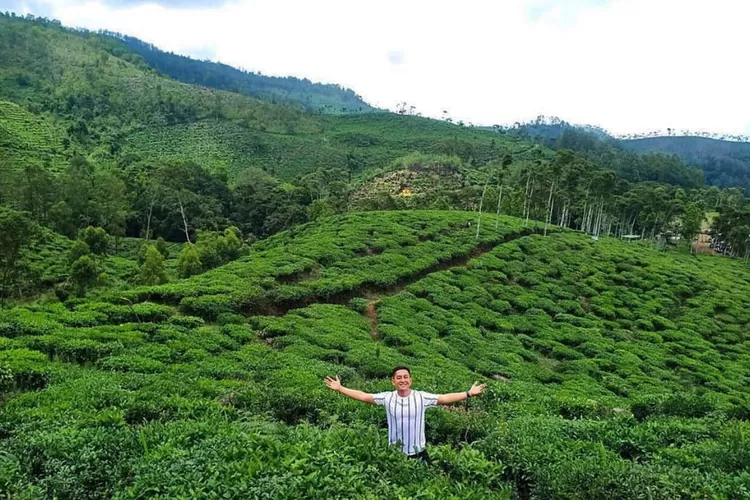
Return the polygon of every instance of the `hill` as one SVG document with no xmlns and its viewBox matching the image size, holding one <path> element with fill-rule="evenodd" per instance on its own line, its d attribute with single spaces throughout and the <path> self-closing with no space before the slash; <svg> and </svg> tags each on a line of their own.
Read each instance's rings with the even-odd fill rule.
<svg viewBox="0 0 750 500">
<path fill-rule="evenodd" d="M 59 166 L 65 162 L 61 145 L 64 132 L 54 121 L 46 117 L 32 114 L 18 104 L 0 100 L 0 167 L 5 168 L 31 163 L 46 165 L 50 170 L 54 166 Z"/>
<path fill-rule="evenodd" d="M 739 187 L 750 193 L 750 143 L 697 136 L 664 136 L 618 139 L 598 127 L 573 125 L 557 118 L 540 117 L 533 121 L 507 130 L 517 137 L 533 139 L 553 149 L 567 148 L 592 154 L 600 160 L 612 165 L 618 174 L 629 180 L 657 180 L 688 187 L 695 186 L 696 176 L 690 172 L 700 169 L 705 184 L 722 188 Z M 680 161 L 675 161 L 674 157 L 679 157 Z"/>
<path fill-rule="evenodd" d="M 129 36 L 105 31 L 101 33 L 122 42 L 125 50 L 140 55 L 149 66 L 174 79 L 185 83 L 194 84 L 216 89 L 229 91 L 274 102 L 280 102 L 298 105 L 308 111 L 334 114 L 371 112 L 375 110 L 353 91 L 337 85 L 329 84 L 313 83 L 309 80 L 292 77 L 273 77 L 240 70 L 224 64 L 198 60 L 188 57 L 162 51 L 158 47 Z"/>
<path fill-rule="evenodd" d="M 744 142 L 723 140 L 703 137 L 679 136 L 670 136 L 666 137 L 649 137 L 619 141 L 624 148 L 640 153 L 645 153 L 658 151 L 678 155 L 689 164 L 702 168 L 707 183 L 725 188 L 735 186 L 743 188 L 746 193 L 750 193 L 750 143 Z"/>
<path fill-rule="evenodd" d="M 417 117 L 378 113 L 355 116 L 320 116 L 304 112 L 296 105 L 271 102 L 241 95 L 242 89 L 220 90 L 183 83 L 163 75 L 121 41 L 110 36 L 65 29 L 54 21 L 25 19 L 1 15 L 0 20 L 0 99 L 9 110 L 16 103 L 16 112 L 3 114 L 3 130 L 26 130 L 30 119 L 55 132 L 45 143 L 52 170 L 60 171 L 72 157 L 82 154 L 95 163 L 116 163 L 123 158 L 162 162 L 191 161 L 212 172 L 225 171 L 233 181 L 248 168 L 261 169 L 286 181 L 320 168 L 339 168 L 354 174 L 372 166 L 379 167 L 415 150 L 430 153 L 445 153 L 452 150 L 464 158 L 486 159 L 493 149 L 518 149 L 519 142 L 488 131 L 466 128 Z M 11 156 L 13 167 L 40 162 L 38 150 L 29 155 Z M 23 142 L 16 132 L 3 139 L 5 143 Z M 164 56 L 170 62 L 174 56 Z"/>
<path fill-rule="evenodd" d="M 167 285 L 111 293 L 108 298 L 28 305 L 0 312 L 0 382 L 5 391 L 0 409 L 0 485 L 13 497 L 115 498 L 205 496 L 255 498 L 409 497 L 514 498 L 743 498 L 750 484 L 747 438 L 750 403 L 746 387 L 750 364 L 749 324 L 750 271 L 736 260 L 657 251 L 651 245 L 600 239 L 557 229 L 544 238 L 520 219 L 490 216 L 476 237 L 472 213 L 418 211 L 342 214 L 281 233 L 254 245 L 246 257 L 197 277 Z M 489 382 L 487 393 L 467 404 L 427 412 L 427 433 L 433 466 L 408 460 L 385 444 L 382 409 L 347 400 L 325 388 L 323 376 L 339 374 L 348 386 L 372 392 L 389 389 L 390 368 L 403 362 L 410 366 L 418 388 L 435 392 L 460 391 L 477 379 Z"/>
</svg>

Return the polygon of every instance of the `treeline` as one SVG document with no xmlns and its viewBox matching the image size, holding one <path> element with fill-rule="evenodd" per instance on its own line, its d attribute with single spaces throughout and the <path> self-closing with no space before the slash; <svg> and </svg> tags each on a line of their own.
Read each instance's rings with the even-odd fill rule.
<svg viewBox="0 0 750 500">
<path fill-rule="evenodd" d="M 96 32 L 81 28 L 66 28 L 57 20 L 30 15 L 22 16 L 11 13 L 0 13 L 0 17 L 10 22 L 3 23 L 3 31 L 10 31 L 9 39 L 17 37 L 19 31 L 12 29 L 13 24 L 25 31 L 29 22 L 49 30 L 54 30 L 62 34 L 74 34 L 89 38 L 96 46 L 117 58 L 131 63 L 143 70 L 156 71 L 181 82 L 232 92 L 277 103 L 284 103 L 309 112 L 340 113 L 369 112 L 375 110 L 352 90 L 333 84 L 314 83 L 309 80 L 292 77 L 273 77 L 237 69 L 224 64 L 203 61 L 163 51 L 153 45 L 123 34 L 104 30 Z M 46 52 L 36 47 L 33 52 Z M 38 66 L 44 65 L 45 61 L 39 61 Z M 43 35 L 38 41 L 45 42 Z M 29 78 L 22 74 L 19 78 Z"/>
<path fill-rule="evenodd" d="M 700 167 L 704 173 L 706 183 L 721 187 L 738 186 L 750 191 L 750 142 L 739 142 L 700 137 L 671 137 L 654 137 L 619 141 L 626 148 L 637 153 L 645 153 L 655 151 L 662 151 L 678 155 L 688 164 Z"/>
<path fill-rule="evenodd" d="M 157 47 L 133 37 L 109 31 L 103 31 L 99 33 L 119 41 L 125 50 L 120 49 L 119 52 L 129 51 L 139 55 L 149 66 L 166 75 L 179 81 L 237 93 L 274 102 L 294 103 L 311 112 L 319 111 L 334 113 L 367 112 L 374 110 L 362 98 L 351 90 L 338 85 L 313 83 L 309 80 L 292 77 L 272 77 L 237 69 L 224 64 L 198 60 L 188 57 L 162 51 Z"/>
<path fill-rule="evenodd" d="M 205 230 L 217 231 L 234 225 L 251 238 L 263 238 L 307 219 L 306 207 L 312 202 L 311 194 L 312 184 L 307 188 L 290 184 L 282 184 L 261 172 L 256 175 L 249 173 L 230 188 L 224 173 L 213 174 L 195 163 L 181 162 L 159 164 L 137 160 L 130 156 L 122 158 L 116 168 L 97 167 L 85 158 L 76 155 L 65 171 L 56 176 L 42 167 L 30 165 L 19 171 L 9 173 L 0 186 L 0 203 L 29 213 L 33 220 L 71 238 L 75 237 L 78 230 L 90 226 L 102 227 L 114 238 L 127 236 L 154 239 L 161 237 L 169 241 L 194 242 L 198 231 Z"/>
<path fill-rule="evenodd" d="M 34 221 L 71 238 L 88 226 L 101 227 L 116 240 L 124 236 L 194 243 L 199 231 L 222 231 L 235 226 L 248 242 L 323 216 L 350 210 L 426 208 L 477 210 L 496 212 L 606 235 L 632 234 L 647 237 L 669 234 L 691 239 L 699 231 L 706 211 L 743 211 L 747 202 L 741 189 L 710 187 L 687 189 L 653 181 L 631 182 L 593 162 L 587 154 L 560 149 L 551 157 L 538 147 L 519 161 L 501 150 L 483 167 L 468 166 L 458 157 L 446 157 L 446 161 L 457 163 L 464 179 L 459 185 L 436 190 L 428 197 L 404 197 L 385 193 L 354 200 L 351 193 L 362 187 L 349 183 L 351 172 L 344 169 L 319 169 L 284 183 L 257 169 L 248 169 L 231 185 L 224 170 L 209 171 L 194 162 L 152 162 L 127 154 L 114 167 L 97 166 L 82 156 L 73 157 L 65 171 L 56 176 L 42 167 L 31 165 L 5 175 L 0 186 L 0 204 L 29 213 Z M 410 168 L 430 167 L 439 155 L 408 155 Z M 396 160 L 393 168 L 403 168 L 402 161 Z"/>
<path fill-rule="evenodd" d="M 551 124 L 533 122 L 508 130 L 509 134 L 535 141 L 554 150 L 569 149 L 586 155 L 588 159 L 606 169 L 612 170 L 621 178 L 630 182 L 638 182 L 651 181 L 680 186 L 684 188 L 696 188 L 704 185 L 704 175 L 701 169 L 689 167 L 679 156 L 655 152 L 640 154 L 626 149 L 615 139 L 609 136 L 603 131 L 593 128 L 576 127 L 563 122 L 556 122 Z"/>
<path fill-rule="evenodd" d="M 732 247 L 736 254 L 743 254 L 750 245 L 743 218 L 724 214 L 741 214 L 748 210 L 748 202 L 742 190 L 735 187 L 722 190 L 715 186 L 688 189 L 655 181 L 631 182 L 593 162 L 587 154 L 564 149 L 556 151 L 553 157 L 546 156 L 540 148 L 531 152 L 532 159 L 516 161 L 508 154 L 477 169 L 463 169 L 467 179 L 462 187 L 449 191 L 434 191 L 427 195 L 401 196 L 375 189 L 368 198 L 357 200 L 357 209 L 391 209 L 412 208 L 455 209 L 499 213 L 524 218 L 527 224 L 553 224 L 583 231 L 596 236 L 625 236 L 669 242 L 679 237 L 690 242 L 702 230 L 708 212 L 720 212 L 723 226 L 713 228 L 712 233 L 719 242 L 732 237 Z M 424 165 L 437 165 L 435 158 L 424 156 Z M 446 158 L 445 162 L 457 160 Z"/>
<path fill-rule="evenodd" d="M 535 141 L 553 149 L 565 148 L 588 153 L 599 163 L 614 170 L 629 181 L 651 180 L 688 187 L 694 187 L 703 183 L 724 188 L 735 186 L 750 190 L 750 143 L 737 141 L 695 136 L 634 137 L 626 139 L 617 139 L 598 127 L 573 125 L 558 118 L 540 116 L 535 120 L 508 128 L 494 127 L 511 135 Z M 732 137 L 737 140 L 744 137 Z"/>
</svg>

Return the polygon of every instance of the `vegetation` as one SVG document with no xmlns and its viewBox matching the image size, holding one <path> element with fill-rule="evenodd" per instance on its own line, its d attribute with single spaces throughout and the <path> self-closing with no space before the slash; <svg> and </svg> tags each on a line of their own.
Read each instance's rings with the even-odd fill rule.
<svg viewBox="0 0 750 500">
<path fill-rule="evenodd" d="M 321 117 L 235 93 L 192 86 L 162 77 L 140 57 L 109 36 L 64 29 L 53 22 L 1 16 L 0 50 L 3 55 L 1 97 L 15 102 L 4 107 L 17 110 L 3 122 L 23 158 L 5 164 L 0 200 L 15 209 L 30 212 L 35 222 L 72 238 L 87 226 L 102 227 L 117 242 L 124 237 L 163 238 L 168 241 L 194 243 L 200 232 L 220 232 L 234 226 L 248 243 L 313 219 L 350 210 L 417 208 L 475 210 L 514 215 L 600 234 L 635 234 L 656 239 L 680 233 L 688 210 L 743 210 L 744 194 L 735 188 L 716 190 L 703 188 L 701 177 L 674 157 L 655 155 L 643 157 L 571 136 L 568 144 L 577 151 L 536 147 L 506 131 L 490 131 L 407 115 L 380 113 Z M 213 263 L 190 267 L 196 272 L 219 264 Z"/>
<path fill-rule="evenodd" d="M 612 137 L 602 130 L 594 127 L 582 127 L 574 126 L 555 118 L 538 117 L 535 121 L 509 129 L 505 132 L 513 136 L 530 138 L 553 149 L 569 149 L 586 155 L 589 160 L 614 171 L 618 176 L 629 182 L 651 181 L 691 188 L 702 187 L 705 177 L 700 169 L 692 168 L 675 155 L 657 151 L 646 151 L 642 155 L 629 151 L 622 142 Z"/>
<path fill-rule="evenodd" d="M 679 155 L 687 164 L 696 166 L 703 170 L 705 179 L 708 184 L 725 188 L 734 186 L 743 188 L 746 192 L 750 192 L 750 144 L 745 137 L 743 142 L 702 137 L 680 136 L 670 136 L 666 137 L 642 138 L 622 141 L 623 146 L 632 151 L 641 153 L 659 151 L 665 153 Z"/>
<path fill-rule="evenodd" d="M 272 77 L 240 70 L 223 64 L 197 60 L 187 57 L 164 52 L 157 47 L 130 36 L 109 32 L 100 32 L 121 42 L 123 47 L 112 46 L 110 52 L 117 56 L 130 52 L 137 54 L 150 66 L 162 73 L 181 82 L 234 92 L 274 102 L 280 102 L 300 105 L 304 110 L 333 114 L 375 111 L 372 107 L 350 89 L 343 88 L 337 85 L 313 83 L 308 80 L 291 77 Z"/>
<path fill-rule="evenodd" d="M 487 217 L 476 242 L 472 212 L 366 212 L 328 218 L 255 243 L 246 257 L 175 285 L 145 288 L 134 294 L 18 306 L 0 313 L 0 358 L 6 386 L 0 417 L 2 448 L 0 482 L 15 497 L 135 498 L 140 496 L 333 497 L 616 498 L 743 498 L 750 490 L 746 437 L 750 403 L 745 387 L 750 361 L 747 338 L 750 273 L 739 261 L 655 250 L 650 244 L 591 238 L 568 231 L 531 235 L 523 219 Z M 490 382 L 486 395 L 457 408 L 432 410 L 426 415 L 432 465 L 409 461 L 387 445 L 380 409 L 336 396 L 321 383 L 324 375 L 339 374 L 351 385 L 368 391 L 387 390 L 393 365 L 408 363 L 420 388 L 436 392 L 453 391 L 479 378 Z M 253 286 L 264 298 L 264 308 L 235 309 L 235 301 Z M 177 296 L 205 299 L 199 307 L 187 301 L 174 305 Z"/>
<path fill-rule="evenodd" d="M 324 114 L 349 105 L 350 93 L 296 81 L 282 82 L 166 54 L 128 37 L 63 29 L 56 21 L 0 16 L 0 273 L 0 496 L 12 498 L 408 498 L 750 498 L 748 380 L 750 376 L 750 267 L 750 208 L 741 188 L 704 187 L 701 173 L 675 156 L 630 153 L 596 131 L 571 130 L 535 145 L 522 130 L 484 130 L 400 113 Z M 341 398 L 324 388 L 323 376 L 339 374 L 347 385 L 374 392 L 389 389 L 392 367 L 410 365 L 419 389 L 450 393 L 478 379 L 490 382 L 486 397 L 426 415 L 432 465 L 409 461 L 386 443 L 380 409 Z M 735 259 L 689 253 L 695 234 L 709 227 L 718 249 Z"/>
<path fill-rule="evenodd" d="M 750 144 L 747 137 L 740 136 L 728 137 L 702 137 L 688 131 L 678 133 L 670 129 L 658 136 L 629 136 L 622 138 L 614 138 L 602 129 L 589 126 L 574 126 L 557 118 L 539 117 L 534 121 L 506 130 L 512 135 L 534 138 L 547 146 L 555 148 L 566 148 L 587 152 L 606 165 L 610 164 L 615 171 L 630 181 L 639 180 L 654 180 L 693 188 L 700 179 L 695 169 L 700 169 L 706 184 L 722 188 L 739 187 L 750 193 Z"/>
</svg>

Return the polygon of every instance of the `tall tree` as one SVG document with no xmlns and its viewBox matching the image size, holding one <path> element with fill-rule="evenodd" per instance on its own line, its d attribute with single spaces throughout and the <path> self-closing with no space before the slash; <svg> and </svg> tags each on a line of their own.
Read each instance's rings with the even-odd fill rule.
<svg viewBox="0 0 750 500">
<path fill-rule="evenodd" d="M 502 156 L 499 172 L 498 179 L 498 199 L 496 213 L 496 217 L 495 230 L 497 231 L 499 224 L 499 217 L 501 208 L 503 192 L 508 171 L 508 168 L 511 164 L 513 160 L 510 154 L 507 153 Z"/>
<path fill-rule="evenodd" d="M 8 290 L 15 283 L 18 266 L 23 250 L 28 247 L 37 231 L 37 226 L 32 220 L 29 213 L 17 211 L 0 206 L 0 299 L 4 299 L 9 295 Z"/>
<path fill-rule="evenodd" d="M 702 223 L 704 219 L 704 212 L 703 207 L 694 202 L 688 204 L 685 208 L 681 219 L 680 228 L 680 234 L 688 243 L 692 253 L 692 242 L 695 237 L 700 231 Z"/>
</svg>

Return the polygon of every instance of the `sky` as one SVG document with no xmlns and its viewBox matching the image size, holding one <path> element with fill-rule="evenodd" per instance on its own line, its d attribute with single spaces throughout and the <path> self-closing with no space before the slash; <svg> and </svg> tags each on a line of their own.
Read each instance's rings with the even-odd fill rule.
<svg viewBox="0 0 750 500">
<path fill-rule="evenodd" d="M 533 119 L 538 115 L 557 116 L 571 123 L 597 125 L 617 135 L 672 129 L 750 136 L 750 102 L 748 78 L 746 23 L 750 20 L 750 0 L 369 0 L 187 0 L 0 0 L 0 10 L 40 15 L 60 20 L 64 25 L 92 29 L 106 29 L 134 36 L 166 50 L 275 76 L 293 76 L 349 87 L 373 105 L 394 110 L 403 101 L 425 116 L 440 118 L 445 110 L 453 120 L 480 125 L 508 125 Z"/>
</svg>

